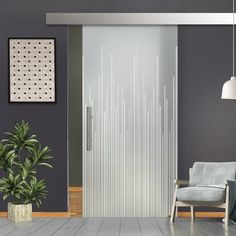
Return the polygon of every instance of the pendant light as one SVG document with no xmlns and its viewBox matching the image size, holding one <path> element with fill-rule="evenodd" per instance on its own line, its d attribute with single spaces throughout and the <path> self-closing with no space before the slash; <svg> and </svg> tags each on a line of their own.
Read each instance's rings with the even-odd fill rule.
<svg viewBox="0 0 236 236">
<path fill-rule="evenodd" d="M 226 81 L 223 86 L 221 99 L 236 99 L 236 85 L 235 68 L 234 62 L 235 60 L 234 51 L 235 45 L 234 38 L 235 40 L 234 24 L 235 24 L 234 20 L 235 10 L 235 0 L 233 0 L 233 74 L 230 80 Z"/>
</svg>

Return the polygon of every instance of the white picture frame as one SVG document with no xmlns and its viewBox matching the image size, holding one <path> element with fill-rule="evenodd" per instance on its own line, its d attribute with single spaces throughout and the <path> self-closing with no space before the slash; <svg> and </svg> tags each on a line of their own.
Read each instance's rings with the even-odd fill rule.
<svg viewBox="0 0 236 236">
<path fill-rule="evenodd" d="M 9 38 L 8 42 L 9 52 L 9 102 L 12 103 L 16 102 L 45 103 L 56 103 L 56 67 L 55 69 L 56 55 L 55 38 Z"/>
</svg>

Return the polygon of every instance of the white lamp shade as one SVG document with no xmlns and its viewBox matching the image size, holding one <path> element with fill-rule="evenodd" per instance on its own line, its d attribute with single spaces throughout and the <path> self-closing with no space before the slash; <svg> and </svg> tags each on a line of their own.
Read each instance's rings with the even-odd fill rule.
<svg viewBox="0 0 236 236">
<path fill-rule="evenodd" d="M 222 93 L 222 94 L 221 98 L 224 99 L 236 99 L 236 77 L 231 77 L 231 79 L 225 82 L 223 86 Z"/>
</svg>

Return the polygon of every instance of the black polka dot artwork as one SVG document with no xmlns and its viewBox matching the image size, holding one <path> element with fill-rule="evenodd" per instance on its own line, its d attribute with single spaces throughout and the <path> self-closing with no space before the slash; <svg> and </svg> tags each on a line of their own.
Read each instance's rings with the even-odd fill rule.
<svg viewBox="0 0 236 236">
<path fill-rule="evenodd" d="M 9 66 L 10 72 L 10 102 L 55 102 L 55 39 L 9 39 L 9 54 L 10 62 Z"/>
</svg>

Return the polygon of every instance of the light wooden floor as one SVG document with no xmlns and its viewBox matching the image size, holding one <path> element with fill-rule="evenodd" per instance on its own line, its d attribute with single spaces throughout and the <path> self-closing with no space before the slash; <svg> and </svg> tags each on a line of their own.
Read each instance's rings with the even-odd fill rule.
<svg viewBox="0 0 236 236">
<path fill-rule="evenodd" d="M 1 218 L 0 221 L 0 236 L 6 235 L 25 236 L 31 235 L 34 236 L 47 236 L 51 235 L 60 236 L 96 236 L 94 235 L 103 236 L 170 236 L 189 236 L 193 235 L 198 236 L 236 236 L 236 225 L 231 225 L 226 228 L 220 220 L 215 219 L 213 220 L 197 219 L 193 225 L 189 219 L 177 219 L 173 225 L 169 225 L 169 219 L 165 218 L 34 218 L 31 223 L 23 223 L 17 224 L 9 222 L 7 219 Z"/>
</svg>

